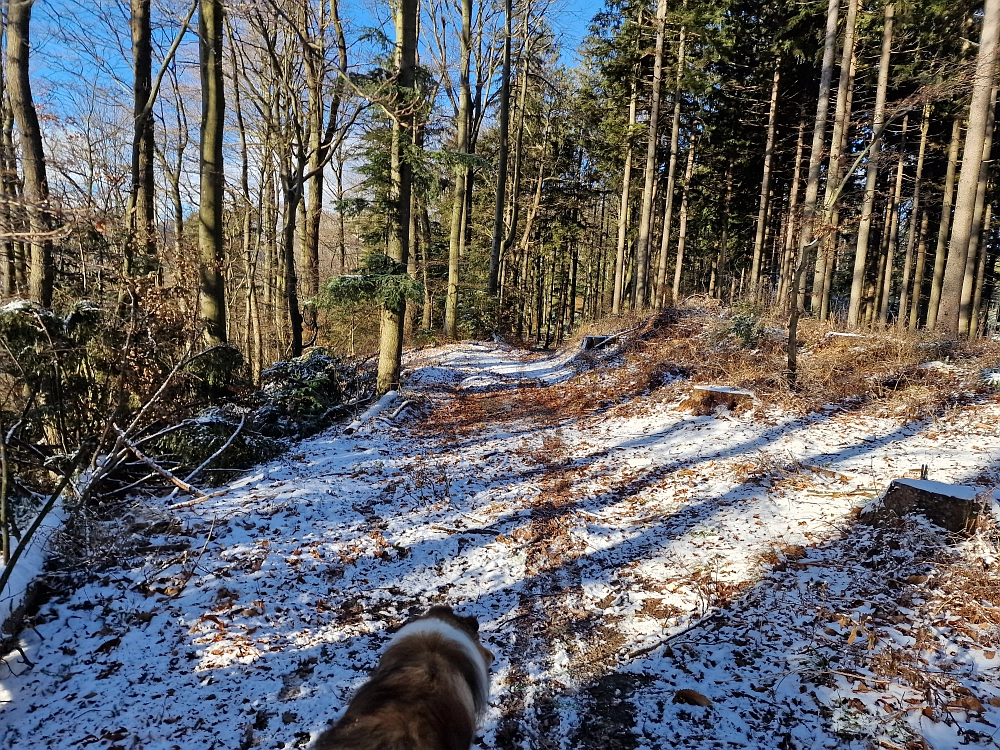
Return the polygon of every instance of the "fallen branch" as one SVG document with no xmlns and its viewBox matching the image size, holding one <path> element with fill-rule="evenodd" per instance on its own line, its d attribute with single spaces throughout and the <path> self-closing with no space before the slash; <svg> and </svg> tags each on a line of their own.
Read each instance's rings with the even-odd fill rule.
<svg viewBox="0 0 1000 750">
<path fill-rule="evenodd" d="M 204 469 L 225 451 L 242 431 L 246 422 L 246 415 L 243 414 L 239 425 L 231 437 L 216 451 L 212 454 L 200 465 L 184 478 L 183 483 L 189 483 Z M 170 494 L 167 499 L 174 497 L 177 492 L 176 488 Z"/>
<path fill-rule="evenodd" d="M 345 428 L 344 435 L 350 435 L 357 431 L 365 422 L 373 418 L 390 406 L 398 396 L 398 391 L 390 391 L 385 394 L 372 406 L 357 419 Z"/>
<path fill-rule="evenodd" d="M 147 465 L 156 472 L 174 484 L 180 489 L 190 494 L 196 495 L 197 497 L 207 499 L 208 495 L 195 487 L 178 478 L 168 470 L 160 466 L 155 462 L 144 454 L 133 444 L 128 439 L 123 431 L 115 424 L 112 428 L 118 433 L 119 439 L 124 445 L 135 454 L 138 459 Z"/>
</svg>

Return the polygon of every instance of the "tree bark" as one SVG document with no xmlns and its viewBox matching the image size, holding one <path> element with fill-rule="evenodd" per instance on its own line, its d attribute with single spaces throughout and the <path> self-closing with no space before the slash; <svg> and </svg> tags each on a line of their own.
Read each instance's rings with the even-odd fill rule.
<svg viewBox="0 0 1000 750">
<path fill-rule="evenodd" d="M 54 282 L 53 246 L 50 236 L 51 223 L 46 165 L 39 123 L 32 96 L 29 73 L 30 25 L 33 0 L 10 0 L 8 8 L 7 29 L 7 82 L 10 105 L 20 134 L 23 176 L 23 199 L 26 205 L 31 238 L 30 244 L 31 250 L 28 285 L 29 297 L 45 308 L 51 307 Z"/>
<path fill-rule="evenodd" d="M 652 219 L 653 191 L 656 172 L 656 154 L 658 139 L 658 125 L 662 71 L 664 33 L 666 10 L 666 0 L 658 0 L 656 15 L 656 35 L 646 159 L 641 207 L 635 259 L 635 285 L 633 291 L 633 307 L 639 311 L 646 307 L 646 278 L 649 262 L 649 249 Z"/>
<path fill-rule="evenodd" d="M 501 254 L 506 227 L 504 221 L 506 206 L 506 192 L 508 171 L 511 53 L 512 41 L 511 18 L 513 13 L 512 0 L 505 0 L 505 17 L 500 99 L 498 147 L 497 188 L 495 203 L 493 235 L 492 239 L 488 283 L 488 293 L 494 297 L 498 295 Z"/>
<path fill-rule="evenodd" d="M 775 138 L 777 107 L 779 90 L 781 57 L 775 63 L 769 110 L 767 136 L 765 150 L 763 174 L 759 201 L 758 216 L 753 251 L 750 279 L 751 288 L 756 289 L 760 275 L 761 260 L 763 251 L 766 219 L 771 177 L 771 165 Z M 857 0 L 850 0 L 853 4 Z"/>
<path fill-rule="evenodd" d="M 984 237 L 977 267 L 975 286 L 970 315 L 969 338 L 972 339 L 981 333 L 980 314 L 986 273 L 987 257 L 989 253 L 989 243 L 992 213 L 992 204 L 987 204 L 985 208 L 985 214 L 982 231 Z"/>
<path fill-rule="evenodd" d="M 859 324 L 864 292 L 865 274 L 872 217 L 874 207 L 879 156 L 882 146 L 881 132 L 885 119 L 885 105 L 889 71 L 894 17 L 894 3 L 887 3 L 884 12 L 884 26 L 873 122 L 873 129 L 876 139 L 869 153 L 861 218 L 859 224 L 848 317 L 848 325 L 856 328 Z"/>
<path fill-rule="evenodd" d="M 394 209 L 390 224 L 389 257 L 401 264 L 407 264 L 409 249 L 409 217 L 412 169 L 405 152 L 411 137 L 412 115 L 397 115 L 393 121 L 392 140 L 392 181 Z M 404 105 L 409 109 L 409 96 L 413 94 L 415 81 L 418 7 L 417 0 L 400 0 L 395 13 L 397 78 L 397 88 Z M 405 302 L 385 305 L 382 312 L 379 360 L 376 390 L 380 395 L 398 386 L 401 362 L 405 311 Z"/>
<path fill-rule="evenodd" d="M 1000 0 L 986 0 L 977 64 L 969 113 L 963 160 L 956 197 L 952 232 L 942 285 L 941 300 L 935 330 L 948 337 L 957 338 L 960 332 L 959 325 L 962 286 L 966 272 L 966 265 L 972 233 L 977 191 L 983 166 L 982 157 L 990 114 L 989 104 L 994 84 L 998 40 L 1000 40 Z"/>
<path fill-rule="evenodd" d="M 847 16 L 845 20 L 844 38 L 838 84 L 833 131 L 831 141 L 826 184 L 823 204 L 831 217 L 830 231 L 822 238 L 817 258 L 813 287 L 812 309 L 817 312 L 820 320 L 826 320 L 828 314 L 829 292 L 834 254 L 838 245 L 836 227 L 839 222 L 839 215 L 831 204 L 833 193 L 840 181 L 842 172 L 841 155 L 850 121 L 851 82 L 853 78 L 855 35 L 858 0 L 848 0 Z"/>
<path fill-rule="evenodd" d="M 672 292 L 672 304 L 677 305 L 679 298 L 681 277 L 682 273 L 687 231 L 688 211 L 688 198 L 694 169 L 696 141 L 692 141 L 688 151 L 680 211 L 679 229 Z"/>
<path fill-rule="evenodd" d="M 804 119 L 800 119 L 798 129 L 792 180 L 790 188 L 785 230 L 785 241 L 779 271 L 778 287 L 776 296 L 781 309 L 785 309 L 787 305 L 796 234 L 795 229 L 798 223 L 797 208 L 801 174 L 801 166 L 804 149 L 804 135 L 806 123 Z"/>
<path fill-rule="evenodd" d="M 616 315 L 621 313 L 624 292 L 628 222 L 629 218 L 632 163 L 634 148 L 632 133 L 636 122 L 638 86 L 634 76 L 631 85 L 626 156 L 622 181 L 622 191 L 618 219 L 618 232 L 612 307 L 612 314 Z"/>
<path fill-rule="evenodd" d="M 994 85 L 990 101 L 982 159 L 983 163 L 980 172 L 972 225 L 973 230 L 970 238 L 959 308 L 959 335 L 969 335 L 970 317 L 975 278 L 977 253 L 985 252 L 985 246 L 981 246 L 980 240 L 982 233 L 985 198 L 992 165 L 990 159 L 994 129 L 997 89 Z"/>
<path fill-rule="evenodd" d="M 223 273 L 224 254 L 223 223 L 224 178 L 223 141 L 225 118 L 225 103 L 223 73 L 223 10 L 221 0 L 201 0 L 199 18 L 199 40 L 202 93 L 202 119 L 200 133 L 200 191 L 199 214 L 200 284 L 200 316 L 205 329 L 205 339 L 208 347 L 227 343 L 225 289 Z"/>
<path fill-rule="evenodd" d="M 924 163 L 930 119 L 930 104 L 925 104 L 922 116 L 920 142 L 914 182 L 913 196 L 911 201 L 909 225 L 900 292 L 899 309 L 897 319 L 897 328 L 901 331 L 905 329 L 907 324 L 907 308 L 909 300 L 910 286 L 910 274 L 914 248 L 918 231 L 918 219 L 920 212 L 920 196 Z M 919 274 L 923 272 L 923 256 L 921 256 Z"/>
<path fill-rule="evenodd" d="M 661 308 L 665 302 L 665 286 L 667 270 L 667 261 L 673 210 L 673 205 L 678 157 L 681 105 L 681 83 L 685 64 L 686 26 L 681 26 L 678 44 L 678 54 L 674 90 L 674 105 L 671 126 L 670 155 L 668 165 L 667 185 L 665 192 L 664 217 L 660 248 L 660 259 L 656 287 L 656 305 Z"/>
<path fill-rule="evenodd" d="M 962 117 L 956 117 L 953 122 L 952 133 L 949 149 L 945 181 L 934 263 L 931 287 L 926 318 L 926 328 L 931 331 L 935 328 L 940 301 L 941 291 L 945 268 L 947 242 L 949 234 L 961 137 Z"/>
<path fill-rule="evenodd" d="M 919 309 L 923 286 L 926 258 L 926 239 L 929 223 L 929 216 L 925 208 L 920 224 L 916 264 L 913 281 L 909 317 L 909 328 L 912 332 L 917 329 Z"/>
<path fill-rule="evenodd" d="M 154 118 L 146 112 L 147 104 L 152 94 L 152 54 L 150 0 L 131 0 L 131 30 L 134 74 L 133 103 L 134 129 L 132 155 L 132 213 L 129 219 L 136 247 L 149 255 L 155 254 L 154 167 Z"/>
<path fill-rule="evenodd" d="M 899 206 L 901 199 L 905 160 L 905 141 L 908 124 L 908 116 L 904 116 L 898 157 L 895 183 L 887 210 L 888 228 L 888 237 L 886 243 L 885 262 L 878 313 L 878 322 L 884 326 L 887 322 L 895 251 L 898 239 L 899 213 Z"/>
<path fill-rule="evenodd" d="M 469 151 L 469 115 L 471 107 L 470 73 L 471 45 L 472 0 L 462 0 L 462 27 L 460 36 L 461 46 L 459 93 L 459 105 L 456 118 L 457 130 L 456 151 L 461 161 L 455 168 L 455 187 L 453 200 L 449 249 L 449 272 L 445 310 L 444 335 L 449 338 L 458 338 L 457 322 L 460 264 L 464 242 L 464 218 L 467 210 L 466 195 L 470 173 L 468 165 L 464 160 Z"/>
</svg>

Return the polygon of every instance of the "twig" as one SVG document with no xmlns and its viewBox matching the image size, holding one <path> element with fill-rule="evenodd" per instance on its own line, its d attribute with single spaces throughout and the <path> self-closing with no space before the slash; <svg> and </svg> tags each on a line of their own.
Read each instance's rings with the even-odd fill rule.
<svg viewBox="0 0 1000 750">
<path fill-rule="evenodd" d="M 246 421 L 246 415 L 243 414 L 239 425 L 233 434 L 223 445 L 187 476 L 183 480 L 184 483 L 189 483 L 206 467 L 210 464 L 228 448 L 243 429 Z M 167 499 L 174 497 L 178 489 L 174 489 L 170 494 Z"/>
<path fill-rule="evenodd" d="M 649 646 L 636 650 L 628 655 L 627 659 L 633 659 L 651 652 L 662 646 L 664 646 L 699 627 L 718 617 L 718 614 L 713 614 L 706 617 L 696 620 L 683 629 Z"/>
<path fill-rule="evenodd" d="M 216 521 L 214 516 L 204 545 L 193 565 L 180 585 L 179 589 L 171 595 L 168 596 L 168 600 L 173 599 L 180 595 L 186 587 L 198 566 L 211 540 L 213 534 Z"/>
<path fill-rule="evenodd" d="M 205 493 L 180 479 L 169 471 L 160 466 L 151 459 L 143 454 L 140 450 L 127 439 L 124 432 L 115 424 L 112 428 L 118 433 L 120 441 L 135 454 L 137 458 L 162 476 L 169 480 L 179 488 L 190 494 L 194 494 L 200 498 L 208 498 Z"/>
<path fill-rule="evenodd" d="M 435 525 L 431 527 L 438 530 L 446 531 L 451 534 L 461 534 L 465 533 L 470 534 L 477 534 L 495 536 L 499 536 L 502 532 L 494 529 L 486 528 L 475 528 L 463 529 L 448 527 L 439 525 Z"/>
<path fill-rule="evenodd" d="M 45 518 L 55 505 L 70 480 L 86 450 L 86 446 L 81 446 L 74 458 L 70 467 L 63 476 L 53 492 L 38 513 L 30 526 L 20 540 L 18 545 L 11 555 L 10 559 L 0 573 L 0 595 L 1 595 L 16 565 L 22 554 L 30 545 L 31 540 Z"/>
</svg>

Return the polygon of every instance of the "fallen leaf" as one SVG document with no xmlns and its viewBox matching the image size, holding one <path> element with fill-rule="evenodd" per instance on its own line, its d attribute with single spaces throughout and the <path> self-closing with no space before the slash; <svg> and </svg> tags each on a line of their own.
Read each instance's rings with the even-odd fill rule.
<svg viewBox="0 0 1000 750">
<path fill-rule="evenodd" d="M 676 692 L 673 698 L 673 703 L 680 703 L 705 707 L 712 707 L 712 701 L 701 693 L 692 689 L 681 689 Z"/>
<path fill-rule="evenodd" d="M 121 637 L 115 637 L 105 642 L 95 649 L 93 653 L 97 653 L 108 654 L 119 645 L 121 641 Z"/>
</svg>

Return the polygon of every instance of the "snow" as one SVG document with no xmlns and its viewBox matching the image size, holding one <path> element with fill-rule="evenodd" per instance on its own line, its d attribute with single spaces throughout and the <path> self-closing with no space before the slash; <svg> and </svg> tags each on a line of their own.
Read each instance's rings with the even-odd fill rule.
<svg viewBox="0 0 1000 750">
<path fill-rule="evenodd" d="M 965 500 L 974 500 L 978 493 L 975 487 L 950 484 L 934 481 L 926 480 L 904 479 L 896 479 L 895 483 L 904 485 L 925 491 L 931 493 L 955 498 Z"/>
<path fill-rule="evenodd" d="M 29 585 L 41 572 L 46 559 L 46 546 L 53 532 L 61 526 L 65 517 L 61 505 L 56 505 L 42 521 L 32 538 L 28 541 L 0 595 L 0 623 L 5 622 L 14 610 L 21 606 Z M 12 555 L 23 543 L 12 538 Z M 5 566 L 0 563 L 0 574 L 5 570 Z"/>
<path fill-rule="evenodd" d="M 938 482 L 968 482 L 992 468 L 1000 448 L 1000 406 L 995 399 L 953 408 L 935 421 L 903 423 L 839 409 L 800 417 L 760 408 L 752 415 L 691 416 L 653 394 L 610 409 L 572 411 L 556 398 L 564 387 L 586 392 L 603 374 L 576 368 L 572 351 L 533 356 L 497 344 L 463 343 L 418 352 L 407 360 L 406 388 L 419 390 L 429 405 L 418 420 L 369 420 L 349 437 L 334 429 L 298 444 L 293 451 L 233 483 L 225 493 L 177 512 L 183 532 L 152 537 L 151 544 L 187 541 L 187 553 L 150 555 L 128 567 L 97 568 L 74 592 L 43 605 L 36 628 L 21 635 L 31 670 L 13 653 L 2 681 L 0 748 L 140 747 L 146 750 L 303 746 L 339 714 L 398 625 L 435 602 L 479 617 L 484 644 L 495 653 L 490 708 L 482 731 L 484 747 L 534 747 L 543 735 L 565 748 L 622 747 L 846 747 L 845 734 L 877 736 L 903 746 L 918 731 L 932 748 L 992 746 L 971 734 L 964 714 L 948 714 L 949 723 L 904 710 L 911 692 L 869 681 L 869 693 L 856 690 L 860 660 L 901 640 L 930 637 L 943 658 L 960 660 L 992 726 L 1000 720 L 996 654 L 968 649 L 949 657 L 958 637 L 941 620 L 928 635 L 888 617 L 915 618 L 935 591 L 930 582 L 914 585 L 909 599 L 885 599 L 875 581 L 933 573 L 928 556 L 945 546 L 934 529 L 916 523 L 917 543 L 885 547 L 879 530 L 852 525 L 853 513 L 892 479 L 925 465 Z M 672 702 L 678 689 L 694 689 L 712 700 L 710 709 Z M 887 695 L 901 702 L 891 713 L 875 700 Z"/>
</svg>

